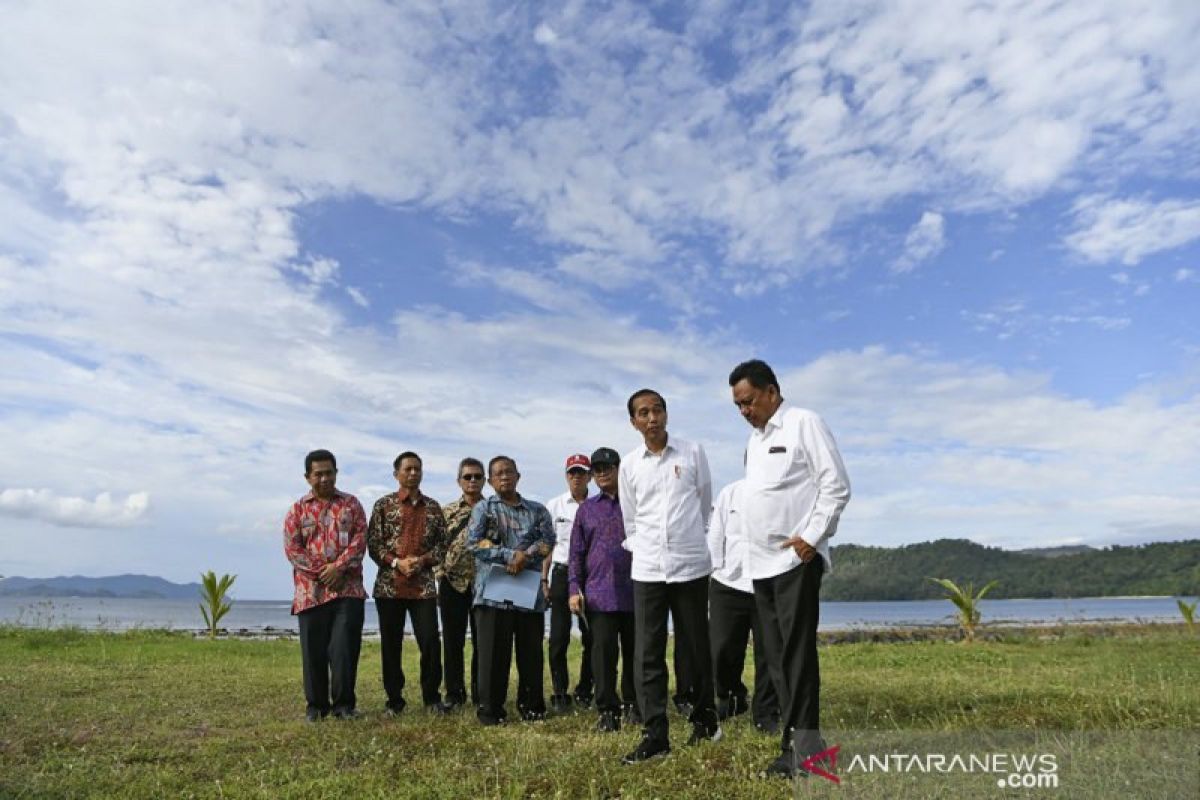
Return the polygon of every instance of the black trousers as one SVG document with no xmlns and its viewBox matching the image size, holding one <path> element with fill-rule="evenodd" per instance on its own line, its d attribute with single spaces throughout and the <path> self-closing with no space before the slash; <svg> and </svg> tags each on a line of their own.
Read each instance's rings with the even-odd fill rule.
<svg viewBox="0 0 1200 800">
<path fill-rule="evenodd" d="M 308 710 L 322 713 L 351 711 L 356 708 L 355 689 L 364 617 L 364 600 L 357 598 L 340 598 L 298 613 L 298 617 L 304 689 Z"/>
<path fill-rule="evenodd" d="M 477 604 L 474 609 L 479 647 L 479 697 L 478 716 L 485 721 L 505 720 L 507 713 L 505 709 L 513 651 L 515 646 L 518 675 L 517 707 L 521 714 L 544 714 L 546 709 L 543 687 L 543 663 L 542 644 L 545 621 L 544 613 L 501 609 Z"/>
<path fill-rule="evenodd" d="M 667 623 L 669 614 L 674 621 L 676 649 L 685 648 L 681 656 L 689 662 L 689 670 L 696 694 L 690 721 L 695 725 L 711 730 L 717 726 L 708 625 L 708 576 L 678 583 L 634 581 L 635 647 L 635 678 L 638 698 L 647 736 L 663 742 L 668 741 L 669 726 L 667 717 L 668 683 L 666 663 Z"/>
<path fill-rule="evenodd" d="M 568 569 L 563 565 L 554 565 L 551 570 L 550 591 L 550 627 L 548 653 L 553 695 L 566 695 L 570 689 L 567 656 L 571 635 L 572 618 L 576 616 L 570 612 L 568 594 L 569 590 Z M 592 632 L 581 625 L 582 656 L 579 680 L 574 693 L 578 697 L 591 697 L 593 690 L 593 668 L 591 656 Z"/>
<path fill-rule="evenodd" d="M 736 698 L 742 708 L 749 706 L 746 687 L 742 680 L 747 644 L 753 631 L 754 688 L 752 714 L 754 722 L 760 726 L 768 726 L 780 717 L 780 703 L 772 681 L 763 641 L 764 636 L 753 592 L 742 592 L 713 579 L 710 584 L 710 631 L 713 657 L 715 690 L 718 701 Z"/>
<path fill-rule="evenodd" d="M 755 599 L 764 634 L 764 643 L 772 680 L 781 699 L 782 748 L 795 747 L 797 755 L 810 755 L 821 750 L 823 744 L 819 731 L 819 694 L 820 680 L 817 647 L 817 633 L 819 618 L 819 591 L 825 563 L 819 556 L 778 576 L 753 582 Z"/>
<path fill-rule="evenodd" d="M 675 638 L 672 661 L 675 680 L 675 690 L 672 696 L 672 701 L 677 704 L 685 703 L 694 705 L 697 692 L 696 681 L 693 675 L 692 664 L 687 655 L 691 649 L 691 645 L 688 639 L 690 632 L 687 626 L 682 627 L 672 624 Z"/>
<path fill-rule="evenodd" d="M 383 682 L 389 708 L 399 711 L 405 706 L 403 692 L 406 681 L 402 663 L 405 617 L 411 618 L 414 635 L 420 652 L 420 679 L 423 703 L 427 705 L 441 701 L 439 691 L 442 678 L 440 643 L 436 598 L 411 599 L 375 598 L 379 618 Z"/>
<path fill-rule="evenodd" d="M 592 641 L 591 655 L 592 671 L 595 677 L 595 694 L 597 710 L 601 713 L 608 712 L 620 713 L 623 704 L 636 702 L 635 666 L 634 658 L 635 636 L 634 616 L 632 612 L 604 612 L 591 610 L 586 613 Z M 617 674 L 618 652 L 622 662 L 620 695 L 617 692 Z"/>
<path fill-rule="evenodd" d="M 478 654 L 475 618 L 471 611 L 473 600 L 473 588 L 469 586 L 466 592 L 458 592 L 448 581 L 442 580 L 439 585 L 439 603 L 442 629 L 445 700 L 463 705 L 468 698 L 464 677 L 464 657 L 467 631 L 469 626 L 472 645 L 470 672 L 470 703 L 478 705 Z"/>
</svg>

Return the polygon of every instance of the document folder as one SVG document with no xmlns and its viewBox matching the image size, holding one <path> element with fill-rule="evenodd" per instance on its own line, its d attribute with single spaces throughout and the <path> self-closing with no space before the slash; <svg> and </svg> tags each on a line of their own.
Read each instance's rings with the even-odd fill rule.
<svg viewBox="0 0 1200 800">
<path fill-rule="evenodd" d="M 482 595 L 483 600 L 527 610 L 534 610 L 541 590 L 541 572 L 537 569 L 523 569 L 516 575 L 509 575 L 503 565 L 491 564 Z"/>
</svg>

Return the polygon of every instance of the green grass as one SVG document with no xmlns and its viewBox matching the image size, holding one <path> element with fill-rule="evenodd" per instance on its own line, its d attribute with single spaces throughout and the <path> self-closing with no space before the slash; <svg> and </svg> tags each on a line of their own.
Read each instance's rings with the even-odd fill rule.
<svg viewBox="0 0 1200 800">
<path fill-rule="evenodd" d="M 792 787 L 756 777 L 777 750 L 776 738 L 756 733 L 743 717 L 726 724 L 726 740 L 688 749 L 686 723 L 672 713 L 673 753 L 666 759 L 634 767 L 622 767 L 618 759 L 637 742 L 636 730 L 607 736 L 593 733 L 593 711 L 499 729 L 482 729 L 470 714 L 437 719 L 419 711 L 416 646 L 405 647 L 410 707 L 399 719 L 384 718 L 378 644 L 364 645 L 358 687 L 363 720 L 305 725 L 296 640 L 203 640 L 166 632 L 97 633 L 0 628 L 0 797 L 427 797 L 434 798 L 607 797 L 787 797 Z M 841 787 L 815 777 L 797 783 L 797 797 L 1027 797 L 1054 793 L 1062 797 L 1197 796 L 1195 755 L 1200 744 L 1200 637 L 1188 636 L 1182 626 L 1132 626 L 1097 635 L 1087 631 L 1017 632 L 971 645 L 947 641 L 839 644 L 822 647 L 822 717 L 828 741 L 842 744 Z M 987 776 L 846 774 L 853 752 L 982 752 L 998 747 L 1061 753 L 1060 789 L 1002 790 Z"/>
</svg>

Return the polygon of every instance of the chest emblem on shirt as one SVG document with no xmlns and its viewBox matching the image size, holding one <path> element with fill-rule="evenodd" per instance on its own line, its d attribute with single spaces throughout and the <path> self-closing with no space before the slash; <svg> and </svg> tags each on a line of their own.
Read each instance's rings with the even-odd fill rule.
<svg viewBox="0 0 1200 800">
<path fill-rule="evenodd" d="M 682 471 L 680 465 L 674 465 L 674 471 L 675 477 L 678 479 L 682 477 Z"/>
<path fill-rule="evenodd" d="M 781 454 L 786 453 L 787 448 L 783 446 L 774 446 L 770 447 L 768 453 L 771 454 Z"/>
</svg>

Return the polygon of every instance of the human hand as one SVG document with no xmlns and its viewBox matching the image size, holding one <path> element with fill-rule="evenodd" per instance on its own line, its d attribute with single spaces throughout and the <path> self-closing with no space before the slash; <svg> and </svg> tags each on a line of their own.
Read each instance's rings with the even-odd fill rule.
<svg viewBox="0 0 1200 800">
<path fill-rule="evenodd" d="M 817 555 L 817 551 L 807 542 L 800 537 L 796 537 L 786 540 L 780 547 L 781 550 L 792 548 L 803 564 L 807 564 Z"/>
<path fill-rule="evenodd" d="M 572 613 L 578 615 L 582 615 L 584 608 L 584 600 L 582 594 L 577 594 L 569 597 L 569 606 Z"/>
<path fill-rule="evenodd" d="M 333 587 L 340 579 L 340 571 L 337 565 L 331 563 L 320 568 L 317 578 L 318 582 L 327 587 Z"/>
<path fill-rule="evenodd" d="M 524 551 L 516 551 L 513 555 L 506 568 L 508 573 L 514 575 L 518 574 L 525 566 L 527 560 L 527 556 Z"/>
</svg>

